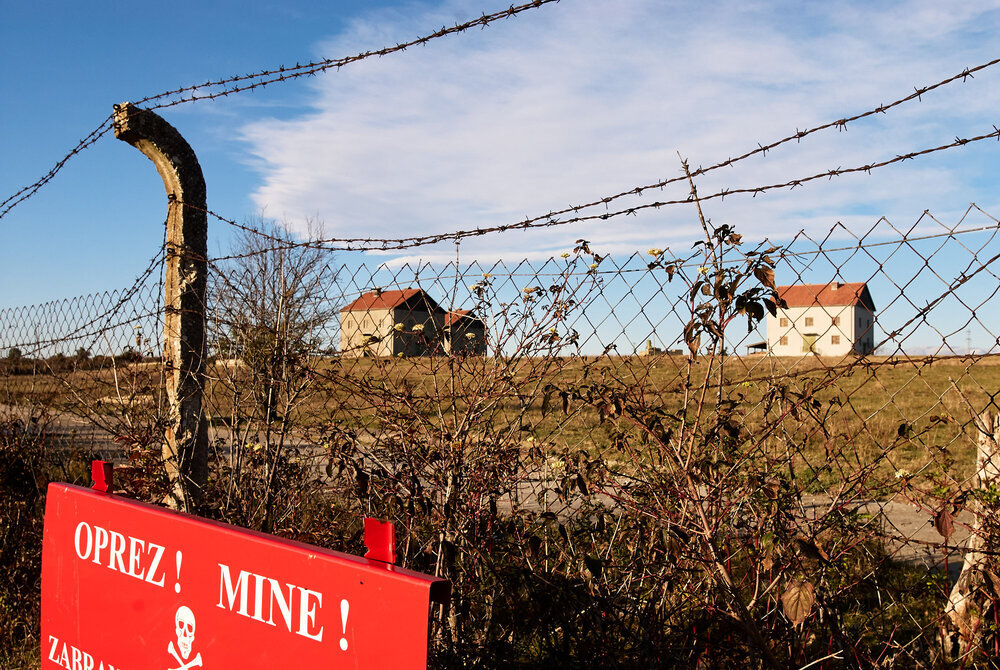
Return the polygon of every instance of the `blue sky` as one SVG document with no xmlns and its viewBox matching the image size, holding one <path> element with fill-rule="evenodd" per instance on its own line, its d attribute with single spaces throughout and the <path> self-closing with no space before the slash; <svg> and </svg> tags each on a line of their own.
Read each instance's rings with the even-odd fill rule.
<svg viewBox="0 0 1000 670">
<path fill-rule="evenodd" d="M 680 174 L 678 151 L 695 165 L 709 165 L 805 128 L 861 112 L 999 56 L 1000 3 L 882 2 L 665 2 L 661 0 L 562 0 L 488 27 L 256 92 L 164 109 L 161 114 L 183 133 L 198 154 L 208 183 L 209 207 L 239 222 L 261 211 L 302 232 L 309 220 L 321 222 L 327 235 L 392 237 L 505 224 Z M 17 3 L 6 0 L 0 29 L 0 123 L 4 160 L 0 161 L 0 200 L 39 177 L 110 113 L 112 104 L 207 80 L 320 58 L 344 56 L 401 42 L 503 7 L 485 0 L 432 2 L 331 2 Z M 110 135 L 72 160 L 48 186 L 0 220 L 0 308 L 128 286 L 160 245 L 166 201 L 151 162 Z M 952 222 L 973 202 L 1000 216 L 996 179 L 1000 144 L 992 140 L 859 175 L 814 182 L 793 191 L 731 198 L 705 205 L 712 221 L 732 223 L 749 238 L 786 239 L 802 228 L 821 238 L 837 221 L 860 233 L 882 216 L 906 229 L 927 209 Z M 701 193 L 784 181 L 839 167 L 861 165 L 990 131 L 1000 122 L 1000 65 L 849 128 L 826 131 L 702 178 Z M 463 258 L 487 261 L 556 256 L 584 236 L 601 252 L 622 255 L 654 246 L 686 248 L 698 231 L 691 207 L 671 207 L 598 223 L 469 240 L 462 245 Z M 453 244 L 388 255 L 342 256 L 346 262 L 453 260 Z M 225 255 L 232 231 L 214 220 L 209 231 L 211 252 Z M 621 201 L 620 206 L 685 196 L 680 187 Z"/>
</svg>

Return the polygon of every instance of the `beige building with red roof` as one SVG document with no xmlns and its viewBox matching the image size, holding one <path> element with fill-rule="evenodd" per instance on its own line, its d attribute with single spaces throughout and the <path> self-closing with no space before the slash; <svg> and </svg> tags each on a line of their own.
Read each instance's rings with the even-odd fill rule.
<svg viewBox="0 0 1000 670">
<path fill-rule="evenodd" d="M 776 315 L 767 317 L 768 353 L 781 356 L 798 356 L 809 353 L 825 356 L 865 355 L 873 353 L 875 348 L 874 326 L 875 322 L 875 306 L 866 284 L 862 282 L 850 283 L 832 282 L 828 284 L 801 284 L 778 287 L 779 294 L 788 306 L 783 309 L 778 308 Z"/>
<path fill-rule="evenodd" d="M 376 290 L 364 293 L 340 311 L 340 354 L 347 357 L 422 356 L 444 353 L 485 354 L 485 325 L 469 310 L 444 311 L 423 289 L 410 288 L 401 290 Z"/>
<path fill-rule="evenodd" d="M 486 355 L 486 324 L 469 309 L 460 309 L 447 312 L 445 316 L 445 349 L 449 354 Z"/>
</svg>

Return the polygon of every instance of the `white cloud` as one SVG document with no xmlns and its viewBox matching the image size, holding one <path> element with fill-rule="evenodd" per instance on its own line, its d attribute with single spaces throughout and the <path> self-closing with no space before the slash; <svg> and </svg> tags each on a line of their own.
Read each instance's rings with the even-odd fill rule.
<svg viewBox="0 0 1000 670">
<path fill-rule="evenodd" d="M 828 3 L 816 9 L 776 3 L 734 4 L 705 11 L 701 4 L 579 1 L 548 6 L 495 25 L 331 73 L 315 80 L 311 111 L 290 120 L 262 119 L 242 128 L 262 181 L 252 199 L 270 214 L 293 222 L 320 217 L 329 236 L 390 238 L 506 224 L 680 174 L 677 151 L 697 165 L 707 165 L 804 128 L 862 111 L 993 57 L 989 41 L 972 39 L 978 31 L 998 28 L 998 10 L 979 4 L 953 11 L 926 1 L 899 2 L 871 10 L 868 3 Z M 971 200 L 993 197 L 967 185 L 991 155 L 959 149 L 975 161 L 947 154 L 897 165 L 865 175 L 818 181 L 792 191 L 706 203 L 707 214 L 755 236 L 785 237 L 802 226 L 825 233 L 836 221 L 875 220 L 880 215 L 913 220 L 926 208 L 960 209 Z M 888 114 L 850 126 L 846 132 L 831 130 L 699 179 L 699 192 L 783 182 L 834 168 L 861 165 L 992 129 L 990 115 L 1000 101 L 999 72 L 985 71 L 966 84 L 956 84 Z M 584 236 L 606 253 L 685 243 L 699 230 L 690 205 L 649 211 L 596 224 L 471 239 L 462 244 L 463 255 L 545 257 Z M 464 4 L 456 0 L 406 16 L 399 10 L 371 15 L 319 47 L 323 55 L 338 55 L 402 41 L 438 26 L 470 18 Z M 685 184 L 609 204 L 611 209 L 686 197 Z M 404 257 L 454 258 L 454 247 L 407 252 Z"/>
</svg>

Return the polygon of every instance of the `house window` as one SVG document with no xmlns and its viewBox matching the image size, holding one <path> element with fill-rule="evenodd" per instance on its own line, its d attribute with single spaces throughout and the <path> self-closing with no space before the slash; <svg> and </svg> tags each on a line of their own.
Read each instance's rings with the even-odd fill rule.
<svg viewBox="0 0 1000 670">
<path fill-rule="evenodd" d="M 838 335 L 832 335 L 831 338 L 831 344 L 835 345 L 839 345 L 840 343 L 840 336 Z"/>
<path fill-rule="evenodd" d="M 789 345 L 788 344 L 788 337 L 786 336 L 782 336 L 779 341 L 780 345 L 785 346 Z"/>
<path fill-rule="evenodd" d="M 839 326 L 840 324 L 840 318 L 841 317 L 837 316 L 832 318 L 832 325 L 835 326 Z"/>
<path fill-rule="evenodd" d="M 779 323 L 780 327 L 787 327 L 788 325 L 788 319 L 784 317 L 780 317 Z"/>
<path fill-rule="evenodd" d="M 805 326 L 809 327 L 814 325 L 814 321 L 813 317 L 806 317 L 805 320 Z"/>
</svg>

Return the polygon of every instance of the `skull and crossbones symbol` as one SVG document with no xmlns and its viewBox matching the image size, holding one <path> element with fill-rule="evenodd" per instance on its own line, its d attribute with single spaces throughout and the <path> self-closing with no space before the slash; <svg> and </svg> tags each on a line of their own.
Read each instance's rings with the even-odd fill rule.
<svg viewBox="0 0 1000 670">
<path fill-rule="evenodd" d="M 195 618 L 191 609 L 182 605 L 175 614 L 175 630 L 177 641 L 176 648 L 172 640 L 168 646 L 168 651 L 178 664 L 177 668 L 171 668 L 168 670 L 189 670 L 193 667 L 202 667 L 202 658 L 199 652 L 192 660 L 187 661 L 191 653 L 195 632 Z"/>
</svg>

